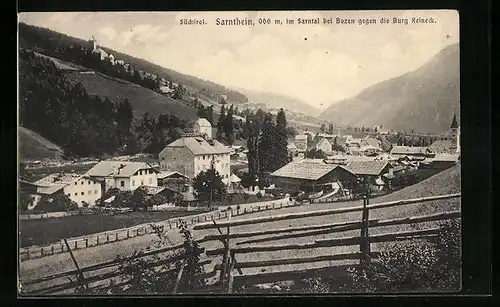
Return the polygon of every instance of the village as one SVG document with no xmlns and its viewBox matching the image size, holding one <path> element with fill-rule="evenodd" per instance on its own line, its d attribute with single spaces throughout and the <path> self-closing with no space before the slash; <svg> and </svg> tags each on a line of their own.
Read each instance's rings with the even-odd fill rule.
<svg viewBox="0 0 500 307">
<path fill-rule="evenodd" d="M 179 206 L 184 207 L 212 207 L 211 199 L 202 199 L 192 185 L 192 180 L 201 172 L 213 169 L 219 174 L 228 195 L 254 195 L 274 197 L 291 197 L 301 202 L 342 201 L 360 197 L 381 195 L 417 182 L 415 178 L 411 181 L 404 182 L 400 179 L 418 171 L 434 174 L 458 163 L 460 156 L 460 130 L 454 117 L 449 131 L 442 134 L 440 138 L 427 147 L 403 146 L 392 145 L 389 151 L 385 152 L 376 136 L 389 133 L 375 126 L 371 134 L 359 133 L 354 137 L 350 135 L 338 135 L 305 131 L 297 136 L 287 145 L 291 160 L 288 164 L 269 174 L 268 185 L 246 183 L 241 181 L 248 172 L 247 149 L 240 145 L 226 146 L 212 136 L 213 128 L 207 119 L 199 118 L 195 123 L 191 132 L 182 134 L 180 138 L 166 145 L 154 162 L 137 162 L 120 159 L 101 160 L 85 173 L 54 173 L 34 182 L 21 181 L 21 188 L 29 192 L 33 200 L 28 209 L 33 211 L 40 201 L 53 198 L 59 194 L 64 194 L 79 207 L 109 206 L 123 207 L 115 201 L 118 192 L 131 192 L 142 186 L 148 198 L 161 195 L 164 202 L 155 204 L 155 209 Z M 310 152 L 321 152 L 323 157 L 308 157 Z"/>
</svg>

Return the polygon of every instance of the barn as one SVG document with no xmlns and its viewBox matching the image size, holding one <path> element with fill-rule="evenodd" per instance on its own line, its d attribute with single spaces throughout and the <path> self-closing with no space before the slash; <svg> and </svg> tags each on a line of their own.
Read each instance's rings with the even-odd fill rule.
<svg viewBox="0 0 500 307">
<path fill-rule="evenodd" d="M 287 192 L 303 191 L 307 193 L 321 191 L 326 184 L 331 183 L 341 183 L 342 186 L 347 187 L 351 186 L 355 183 L 357 178 L 356 175 L 346 168 L 337 164 L 327 164 L 323 159 L 301 159 L 303 160 L 293 161 L 272 173 L 271 174 L 271 180 L 273 184 Z"/>
</svg>

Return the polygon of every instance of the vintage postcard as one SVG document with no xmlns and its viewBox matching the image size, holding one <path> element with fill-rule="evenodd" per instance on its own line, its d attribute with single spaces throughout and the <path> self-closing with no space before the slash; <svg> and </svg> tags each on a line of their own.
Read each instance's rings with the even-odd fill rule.
<svg viewBox="0 0 500 307">
<path fill-rule="evenodd" d="M 449 293 L 461 290 L 461 218 L 459 12 L 450 10 L 373 11 L 107 12 L 63 12 L 19 13 L 18 18 L 18 151 L 19 155 L 18 196 L 18 297 L 64 296 L 232 294 L 370 293 Z"/>
</svg>

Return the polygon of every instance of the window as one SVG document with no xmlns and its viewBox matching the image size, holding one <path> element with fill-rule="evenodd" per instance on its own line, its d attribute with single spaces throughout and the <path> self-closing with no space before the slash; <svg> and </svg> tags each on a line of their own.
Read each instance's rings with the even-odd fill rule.
<svg viewBox="0 0 500 307">
<path fill-rule="evenodd" d="M 141 185 L 144 185 L 144 180 L 141 180 Z"/>
<path fill-rule="evenodd" d="M 84 181 L 81 181 L 81 184 L 84 185 Z"/>
<path fill-rule="evenodd" d="M 150 170 L 150 174 L 154 174 L 154 172 L 151 168 Z"/>
<path fill-rule="evenodd" d="M 94 194 L 98 194 L 98 190 L 94 190 Z"/>
<path fill-rule="evenodd" d="M 79 182 L 75 182 L 75 185 L 79 184 L 77 183 Z"/>
<path fill-rule="evenodd" d="M 84 192 L 81 192 L 81 195 L 84 195 Z"/>
<path fill-rule="evenodd" d="M 132 180 L 132 186 L 136 185 L 135 184 L 135 180 Z"/>
<path fill-rule="evenodd" d="M 162 156 L 161 160 L 165 160 L 164 156 L 163 158 Z"/>
<path fill-rule="evenodd" d="M 90 189 L 88 192 L 88 195 L 92 195 L 92 191 Z"/>
<path fill-rule="evenodd" d="M 89 179 L 88 184 L 91 185 L 91 181 Z"/>
<path fill-rule="evenodd" d="M 152 184 L 152 178 L 149 179 L 149 184 Z"/>
<path fill-rule="evenodd" d="M 72 195 L 69 193 L 66 195 L 69 197 Z M 33 199 L 34 201 L 34 196 Z"/>
<path fill-rule="evenodd" d="M 122 187 L 126 186 L 125 185 L 125 181 L 123 180 L 121 180 L 120 185 Z"/>
</svg>

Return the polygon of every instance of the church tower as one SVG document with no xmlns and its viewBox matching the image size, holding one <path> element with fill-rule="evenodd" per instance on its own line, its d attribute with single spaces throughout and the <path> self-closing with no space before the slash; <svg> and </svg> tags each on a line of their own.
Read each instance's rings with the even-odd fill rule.
<svg viewBox="0 0 500 307">
<path fill-rule="evenodd" d="M 454 114 L 451 125 L 451 140 L 453 143 L 452 149 L 454 149 L 456 153 L 459 153 L 460 151 L 460 128 L 457 121 L 456 114 Z"/>
<path fill-rule="evenodd" d="M 97 48 L 97 42 L 94 36 L 93 35 L 91 41 L 90 39 L 90 44 L 92 48 L 92 51 L 95 51 Z"/>
</svg>

